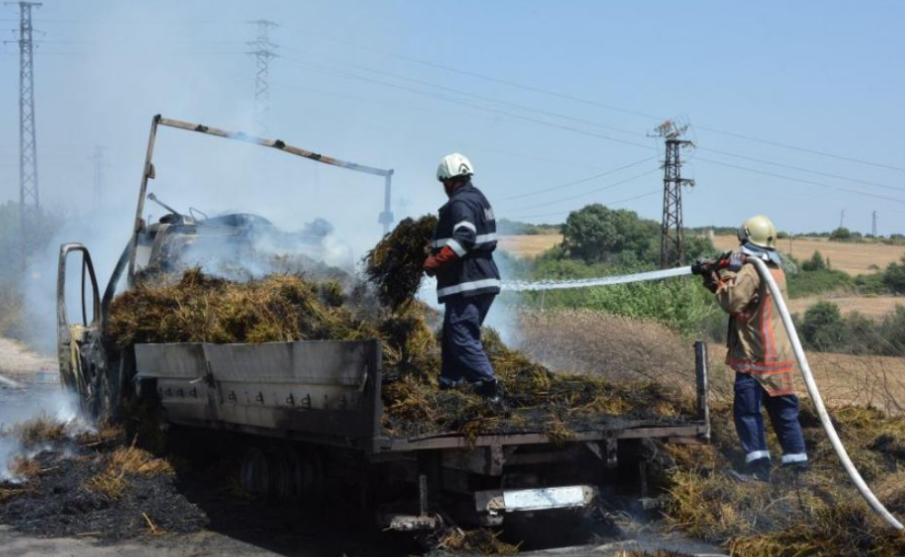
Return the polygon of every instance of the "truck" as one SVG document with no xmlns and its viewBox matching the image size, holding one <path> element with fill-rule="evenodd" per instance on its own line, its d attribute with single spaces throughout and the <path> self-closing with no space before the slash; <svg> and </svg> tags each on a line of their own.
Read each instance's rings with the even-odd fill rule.
<svg viewBox="0 0 905 557">
<path fill-rule="evenodd" d="M 377 340 L 276 342 L 256 344 L 171 343 L 140 344 L 124 349 L 115 346 L 106 335 L 111 302 L 118 292 L 132 288 L 144 270 L 177 262 L 187 244 L 196 249 L 224 237 L 245 238 L 253 228 L 269 222 L 256 215 L 227 215 L 209 219 L 171 209 L 154 224 L 142 218 L 150 180 L 154 179 L 153 148 L 160 127 L 251 143 L 328 164 L 385 178 L 384 209 L 378 219 L 387 231 L 393 217 L 390 211 L 391 171 L 346 162 L 272 140 L 157 116 L 153 118 L 133 229 L 102 296 L 88 248 L 76 242 L 60 246 L 57 303 L 58 345 L 62 385 L 79 396 L 84 411 L 96 417 L 117 417 L 130 402 L 139 401 L 153 408 L 155 419 L 172 432 L 226 436 L 230 440 L 219 445 L 241 450 L 241 484 L 252 493 L 311 502 L 322 501 L 336 477 L 354 484 L 381 526 L 398 531 L 431 532 L 451 522 L 497 527 L 509 516 L 583 512 L 598 505 L 603 486 L 629 486 L 642 501 L 649 497 L 643 445 L 653 440 L 668 443 L 708 443 L 710 430 L 706 343 L 695 343 L 695 368 L 687 373 L 696 386 L 695 414 L 651 420 L 614 420 L 575 431 L 566 440 L 533 430 L 469 437 L 454 432 L 413 437 L 394 436 L 381 427 L 383 415 L 381 345 Z M 70 320 L 68 303 L 80 306 L 80 315 Z M 66 300 L 71 292 L 81 293 L 77 300 Z M 68 266 L 78 269 L 70 278 Z"/>
</svg>

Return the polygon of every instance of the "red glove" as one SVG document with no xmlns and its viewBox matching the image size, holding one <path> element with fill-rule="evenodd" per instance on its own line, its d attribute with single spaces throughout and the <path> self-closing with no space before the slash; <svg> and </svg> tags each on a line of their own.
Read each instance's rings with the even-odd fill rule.
<svg viewBox="0 0 905 557">
<path fill-rule="evenodd" d="M 424 272 L 429 276 L 435 276 L 440 269 L 448 264 L 458 258 L 457 254 L 448 246 L 444 246 L 438 253 L 437 255 L 427 258 L 423 265 Z"/>
</svg>

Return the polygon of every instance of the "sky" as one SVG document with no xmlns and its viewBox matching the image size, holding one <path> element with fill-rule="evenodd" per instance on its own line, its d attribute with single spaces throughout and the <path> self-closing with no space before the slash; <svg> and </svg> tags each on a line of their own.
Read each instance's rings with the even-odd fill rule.
<svg viewBox="0 0 905 557">
<path fill-rule="evenodd" d="M 905 50 L 905 3 L 890 1 L 855 2 L 589 1 L 245 0 L 48 0 L 33 12 L 40 43 L 34 60 L 41 202 L 72 221 L 97 220 L 102 236 L 120 249 L 129 235 L 152 115 L 156 114 L 228 129 L 254 132 L 255 59 L 249 55 L 260 18 L 279 24 L 269 31 L 277 56 L 269 62 L 270 103 L 266 135 L 318 153 L 394 171 L 393 208 L 397 218 L 435 211 L 446 200 L 434 174 L 441 156 L 457 150 L 470 158 L 476 170 L 474 182 L 488 195 L 498 217 L 539 223 L 562 223 L 570 211 L 595 202 L 661 219 L 663 143 L 652 131 L 666 119 L 689 125 L 682 173 L 696 183 L 683 191 L 686 226 L 736 225 L 751 214 L 768 214 L 780 229 L 793 232 L 828 231 L 841 224 L 867 234 L 876 210 L 880 234 L 905 233 L 905 167 L 898 135 L 905 116 L 905 75 L 891 63 Z M 383 180 L 247 145 L 166 129 L 158 137 L 152 191 L 172 206 L 215 214 L 228 211 L 256 212 L 291 230 L 318 217 L 328 219 L 359 253 L 379 238 Z M 0 202 L 18 198 L 18 45 L 0 46 Z M 98 146 L 104 152 L 102 211 L 95 211 L 93 154 Z M 14 41 L 19 8 L 0 5 L 0 34 Z"/>
</svg>

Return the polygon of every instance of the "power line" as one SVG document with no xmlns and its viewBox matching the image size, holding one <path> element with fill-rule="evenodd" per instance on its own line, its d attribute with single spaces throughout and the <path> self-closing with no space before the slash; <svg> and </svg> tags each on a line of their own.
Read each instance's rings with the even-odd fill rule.
<svg viewBox="0 0 905 557">
<path fill-rule="evenodd" d="M 551 122 L 540 120 L 472 104 L 458 99 L 441 96 L 421 90 L 409 88 L 365 77 L 353 72 L 321 67 L 321 71 L 332 72 L 375 83 L 410 91 L 485 111 L 500 113 L 509 117 L 524 120 L 543 125 L 551 126 L 585 135 L 589 135 L 607 140 L 641 147 L 645 147 L 637 143 Z M 549 111 L 533 109 L 529 107 L 469 93 L 454 89 L 450 89 L 421 80 L 412 79 L 392 73 L 375 70 L 358 65 L 341 62 L 337 63 L 363 69 L 370 72 L 443 90 L 447 90 L 460 94 L 487 101 L 545 114 L 553 117 L 576 121 L 592 126 L 605 127 L 604 125 L 581 119 L 557 114 Z M 905 191 L 905 189 L 860 179 L 854 179 L 835 174 L 812 170 L 795 166 L 715 149 L 702 149 L 723 155 L 812 174 L 829 177 L 891 190 Z M 326 58 L 335 62 L 336 59 Z"/>
<path fill-rule="evenodd" d="M 434 98 L 515 119 L 542 125 L 547 127 L 559 129 L 579 134 L 654 151 L 654 147 L 635 142 L 612 137 L 578 128 L 534 118 L 497 109 L 474 104 L 463 100 L 431 92 L 404 86 L 363 76 L 352 72 L 315 65 L 283 56 L 281 58 L 306 69 L 320 73 L 345 76 L 361 81 L 377 84 L 388 87 Z"/>
<path fill-rule="evenodd" d="M 304 34 L 308 36 L 316 36 L 335 43 L 342 44 L 373 53 L 447 71 L 453 73 L 474 77 L 479 79 L 557 98 L 622 113 L 662 121 L 663 117 L 636 110 L 623 108 L 570 94 L 530 85 L 475 72 L 469 71 L 406 55 L 394 53 L 348 41 L 344 41 L 309 31 Z M 905 168 L 849 156 L 831 153 L 824 151 L 802 147 L 711 127 L 696 125 L 697 129 L 740 139 L 850 162 L 904 172 Z"/>
<path fill-rule="evenodd" d="M 532 196 L 548 192 L 566 188 L 598 179 L 638 165 L 655 159 L 655 157 L 648 157 L 627 165 L 626 165 L 584 178 L 556 186 L 541 189 L 517 195 L 499 198 L 500 201 L 504 201 Z"/>
<path fill-rule="evenodd" d="M 367 103 L 394 108 L 405 111 L 417 110 L 434 113 L 450 114 L 449 112 L 440 108 L 432 108 L 424 106 L 414 106 L 408 103 L 400 103 L 376 99 L 372 97 L 362 97 L 335 92 L 296 86 L 281 82 L 273 83 L 278 88 L 290 89 L 312 93 L 329 97 Z M 603 170 L 603 168 L 597 165 L 560 159 L 534 153 L 521 153 L 477 143 L 470 141 L 454 140 L 454 142 L 479 151 L 493 152 L 511 157 L 528 160 L 546 162 L 560 165 Z M 485 119 L 482 115 L 462 111 L 455 115 L 479 119 Z M 387 131 L 399 131 L 396 129 L 367 123 L 364 127 Z M 436 137 L 421 133 L 425 137 Z M 355 120 L 358 125 L 362 125 L 359 121 Z"/>
<path fill-rule="evenodd" d="M 855 163 L 904 172 L 905 168 L 866 160 L 858 158 L 835 154 L 823 151 L 806 148 L 754 137 L 718 129 L 706 127 L 698 125 L 698 129 L 737 138 L 793 150 Z"/>
<path fill-rule="evenodd" d="M 613 206 L 626 203 L 655 195 L 660 194 L 662 190 L 658 188 L 658 189 L 650 191 L 640 195 L 624 199 L 606 203 L 607 206 Z M 515 215 L 515 218 L 527 219 L 528 218 L 539 218 L 562 215 L 564 211 L 559 211 L 552 213 L 529 215 Z M 570 209 L 568 212 L 572 212 Z"/>
<path fill-rule="evenodd" d="M 344 61 L 328 56 L 320 55 L 319 58 L 332 62 L 332 63 L 383 76 L 440 90 L 445 92 L 452 93 L 521 110 L 595 127 L 632 135 L 644 137 L 643 132 L 625 129 L 607 125 L 585 119 L 557 113 L 546 110 L 481 95 L 446 86 L 434 84 L 430 82 L 372 68 L 367 66 Z M 300 53 L 297 49 L 289 48 L 287 49 Z"/>
<path fill-rule="evenodd" d="M 905 204 L 905 199 L 896 198 L 874 194 L 857 190 L 849 189 L 804 179 L 787 176 L 771 172 L 754 169 L 747 167 L 699 157 L 694 160 L 749 172 L 773 177 L 785 180 L 807 184 L 823 188 L 852 193 L 858 195 L 891 201 Z"/>
<path fill-rule="evenodd" d="M 698 150 L 727 156 L 774 166 L 798 171 L 815 175 L 834 178 L 851 182 L 859 183 L 885 189 L 900 191 L 905 191 L 905 188 L 892 186 L 884 184 L 856 178 L 852 178 L 831 173 L 823 172 L 771 161 L 759 158 L 747 156 L 710 148 L 701 147 L 697 147 Z"/>
<path fill-rule="evenodd" d="M 659 171 L 659 169 L 655 168 L 622 180 L 601 187 L 568 197 L 533 205 L 509 209 L 509 211 L 518 211 L 534 209 L 541 207 L 545 207 L 570 201 L 591 195 L 638 179 Z"/>
</svg>

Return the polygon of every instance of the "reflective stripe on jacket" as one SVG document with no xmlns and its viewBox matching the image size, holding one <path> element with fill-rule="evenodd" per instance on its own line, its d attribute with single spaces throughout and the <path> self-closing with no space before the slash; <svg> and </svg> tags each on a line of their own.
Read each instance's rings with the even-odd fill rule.
<svg viewBox="0 0 905 557">
<path fill-rule="evenodd" d="M 439 211 L 439 221 L 433 235 L 431 245 L 432 255 L 436 255 L 444 246 L 448 246 L 457 254 L 458 258 L 443 267 L 437 272 L 439 302 L 443 303 L 450 297 L 455 295 L 470 296 L 491 293 L 495 294 L 500 292 L 500 275 L 492 256 L 497 244 L 496 224 L 492 208 L 484 195 L 470 183 L 455 192 L 448 202 Z"/>
<path fill-rule="evenodd" d="M 731 315 L 727 342 L 728 348 L 726 363 L 735 371 L 751 374 L 771 396 L 793 394 L 792 374 L 795 368 L 794 355 L 774 300 L 768 289 L 766 282 L 762 280 L 753 264 L 749 263 L 743 266 L 738 273 L 724 271 L 721 276 L 722 280 L 717 290 L 717 299 L 721 307 Z M 774 263 L 769 261 L 768 266 L 783 295 L 787 299 L 785 273 Z"/>
</svg>

